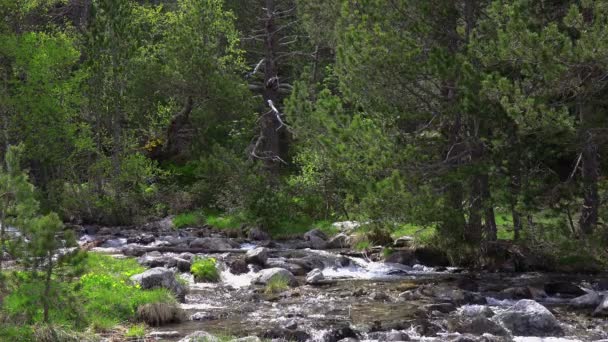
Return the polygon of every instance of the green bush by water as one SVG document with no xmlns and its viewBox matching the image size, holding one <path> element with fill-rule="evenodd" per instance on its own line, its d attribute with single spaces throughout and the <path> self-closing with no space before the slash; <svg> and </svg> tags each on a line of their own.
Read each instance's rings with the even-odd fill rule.
<svg viewBox="0 0 608 342">
<path fill-rule="evenodd" d="M 196 257 L 193 262 L 191 266 L 191 273 L 193 274 L 195 281 L 200 282 L 215 282 L 219 281 L 220 277 L 219 273 L 216 266 L 216 258 L 202 258 Z"/>
</svg>

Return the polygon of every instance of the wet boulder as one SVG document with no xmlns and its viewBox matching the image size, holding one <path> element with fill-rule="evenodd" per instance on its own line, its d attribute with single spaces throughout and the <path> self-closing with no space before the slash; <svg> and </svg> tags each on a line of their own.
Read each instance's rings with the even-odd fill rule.
<svg viewBox="0 0 608 342">
<path fill-rule="evenodd" d="M 334 249 L 349 248 L 350 246 L 350 241 L 349 237 L 345 234 L 344 233 L 340 233 L 330 238 L 327 244 L 327 248 Z"/>
<path fill-rule="evenodd" d="M 304 234 L 304 239 L 310 243 L 311 248 L 320 250 L 328 248 L 327 235 L 320 230 L 318 229 L 313 229 Z"/>
<path fill-rule="evenodd" d="M 169 256 L 163 255 L 157 251 L 152 251 L 154 252 L 149 252 L 137 258 L 137 262 L 141 265 L 149 268 L 162 267 L 175 267 L 176 263 L 175 259 Z"/>
<path fill-rule="evenodd" d="M 169 269 L 161 267 L 157 267 L 148 270 L 140 274 L 133 275 L 130 279 L 135 283 L 140 285 L 143 289 L 164 288 L 168 289 L 174 293 L 178 299 L 183 302 L 185 300 L 186 288 L 175 278 L 175 274 Z"/>
<path fill-rule="evenodd" d="M 283 268 L 289 271 L 293 274 L 297 276 L 302 276 L 306 275 L 308 270 L 296 264 L 287 262 L 282 258 L 269 258 L 266 263 L 266 267 L 275 268 Z"/>
<path fill-rule="evenodd" d="M 596 308 L 593 313 L 593 315 L 600 316 L 607 316 L 608 314 L 608 294 L 604 294 L 602 299 L 601 301 Z"/>
<path fill-rule="evenodd" d="M 278 339 L 286 341 L 291 341 L 304 342 L 310 339 L 310 335 L 303 331 L 286 329 L 284 328 L 274 328 L 268 330 L 264 333 L 262 337 L 266 339 Z"/>
<path fill-rule="evenodd" d="M 343 339 L 348 338 L 359 339 L 359 334 L 348 326 L 342 326 L 344 327 L 335 328 L 328 331 L 323 337 L 323 342 L 337 342 Z"/>
<path fill-rule="evenodd" d="M 203 331 L 197 331 L 195 332 L 190 334 L 177 342 L 198 342 L 202 341 L 209 342 L 217 342 L 221 341 L 215 336 L 207 332 Z"/>
<path fill-rule="evenodd" d="M 464 334 L 469 334 L 478 335 L 489 334 L 497 336 L 508 336 L 509 332 L 498 323 L 491 320 L 486 317 L 478 316 L 477 317 L 471 318 L 460 317 L 453 319 L 448 322 L 448 327 L 451 332 L 456 332 Z"/>
<path fill-rule="evenodd" d="M 155 241 L 155 236 L 151 234 L 143 234 L 139 235 L 133 236 L 127 239 L 127 243 L 134 243 L 143 245 L 147 245 Z"/>
<path fill-rule="evenodd" d="M 587 294 L 580 287 L 569 282 L 559 281 L 557 282 L 551 282 L 544 285 L 545 292 L 549 295 L 554 296 L 568 296 L 577 297 Z"/>
<path fill-rule="evenodd" d="M 263 247 L 258 247 L 247 251 L 247 252 L 245 256 L 245 261 L 249 264 L 256 264 L 262 266 L 266 264 L 268 257 L 268 249 L 267 249 Z"/>
<path fill-rule="evenodd" d="M 602 298 L 599 293 L 594 291 L 590 291 L 590 292 L 581 296 L 574 298 L 569 301 L 569 305 L 573 307 L 580 308 L 591 307 L 595 308 L 602 302 Z"/>
<path fill-rule="evenodd" d="M 281 277 L 285 279 L 290 286 L 297 286 L 297 281 L 292 273 L 282 268 L 271 268 L 269 269 L 264 269 L 259 272 L 254 280 L 254 283 L 259 284 L 266 285 L 272 279 L 276 277 Z"/>
<path fill-rule="evenodd" d="M 494 317 L 495 321 L 500 323 L 509 330 L 513 335 L 524 336 L 536 336 L 540 337 L 555 336 L 563 336 L 564 332 L 556 318 L 547 308 L 533 300 L 523 299 L 518 302 L 504 312 L 500 313 Z"/>
<path fill-rule="evenodd" d="M 177 269 L 181 272 L 189 272 L 191 268 L 191 264 L 192 264 L 191 260 L 188 260 L 177 257 L 175 257 L 174 260 L 175 260 Z"/>
<path fill-rule="evenodd" d="M 415 256 L 419 263 L 428 266 L 437 267 L 441 266 L 445 267 L 450 266 L 449 260 L 446 254 L 442 251 L 438 249 L 429 247 L 422 247 L 415 250 Z"/>
<path fill-rule="evenodd" d="M 199 238 L 195 239 L 190 242 L 189 247 L 192 248 L 206 250 L 227 250 L 239 248 L 240 246 L 238 243 L 229 239 L 221 238 L 215 238 L 208 237 L 204 238 Z"/>
<path fill-rule="evenodd" d="M 309 272 L 306 277 L 306 283 L 309 284 L 318 284 L 324 280 L 325 278 L 321 270 L 317 268 Z"/>
<path fill-rule="evenodd" d="M 254 241 L 266 241 L 271 240 L 271 236 L 268 233 L 257 227 L 255 227 L 250 229 L 247 235 L 248 239 Z"/>
<path fill-rule="evenodd" d="M 402 250 L 395 250 L 389 255 L 385 258 L 385 262 L 390 263 L 394 263 L 401 264 L 409 266 L 413 266 L 417 261 L 413 251 L 408 249 Z"/>
<path fill-rule="evenodd" d="M 481 317 L 491 317 L 495 314 L 491 308 L 487 306 L 483 305 L 466 305 L 461 308 L 460 312 L 461 316 L 470 318 Z"/>
<path fill-rule="evenodd" d="M 393 245 L 394 247 L 401 248 L 408 248 L 413 246 L 414 242 L 414 238 L 411 236 L 403 236 L 394 240 Z"/>
<path fill-rule="evenodd" d="M 249 268 L 248 264 L 245 260 L 241 259 L 238 259 L 233 261 L 228 264 L 230 272 L 235 275 L 237 275 L 244 274 L 249 272 Z"/>
<path fill-rule="evenodd" d="M 382 342 L 387 341 L 411 341 L 410 337 L 405 332 L 399 331 L 390 331 L 386 332 L 380 331 L 372 332 L 367 335 L 367 339 L 374 340 Z"/>
</svg>

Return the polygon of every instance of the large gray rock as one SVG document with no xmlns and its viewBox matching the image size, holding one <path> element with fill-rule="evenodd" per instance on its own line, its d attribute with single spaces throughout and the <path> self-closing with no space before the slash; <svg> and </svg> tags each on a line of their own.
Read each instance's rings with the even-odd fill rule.
<svg viewBox="0 0 608 342">
<path fill-rule="evenodd" d="M 228 250 L 238 248 L 241 246 L 238 243 L 229 239 L 219 238 L 215 238 L 207 237 L 205 238 L 198 238 L 190 242 L 189 248 L 194 248 L 206 250 Z"/>
<path fill-rule="evenodd" d="M 262 266 L 266 264 L 268 257 L 268 249 L 267 249 L 263 247 L 258 247 L 247 251 L 247 252 L 245 256 L 245 261 L 249 264 L 256 264 Z"/>
<path fill-rule="evenodd" d="M 130 279 L 135 283 L 140 285 L 143 289 L 164 288 L 171 290 L 175 294 L 177 299 L 183 302 L 185 298 L 186 288 L 176 280 L 175 275 L 172 270 L 166 268 L 159 267 L 148 270 L 140 274 L 133 275 Z"/>
<path fill-rule="evenodd" d="M 295 277 L 292 273 L 285 269 L 281 268 L 270 268 L 266 269 L 260 271 L 254 279 L 254 283 L 259 284 L 266 285 L 269 281 L 275 277 L 283 277 L 287 281 L 290 286 L 297 286 L 297 281 Z"/>
<path fill-rule="evenodd" d="M 261 229 L 256 227 L 257 228 L 252 228 L 248 233 L 248 239 L 255 241 L 266 241 L 271 240 L 271 235 Z"/>
<path fill-rule="evenodd" d="M 195 332 L 190 334 L 177 342 L 219 342 L 219 339 L 211 334 L 207 332 L 203 331 L 197 331 Z"/>
<path fill-rule="evenodd" d="M 487 334 L 491 334 L 497 336 L 508 336 L 509 332 L 503 327 L 500 324 L 482 316 L 471 318 L 465 318 L 461 317 L 456 319 L 449 322 L 449 327 L 450 331 L 455 332 L 466 334 L 480 335 Z"/>
<path fill-rule="evenodd" d="M 608 294 L 604 293 L 604 294 L 601 301 L 596 308 L 593 313 L 595 315 L 600 315 L 604 316 L 608 315 Z"/>
<path fill-rule="evenodd" d="M 313 229 L 304 234 L 304 239 L 309 242 L 312 248 L 315 249 L 326 249 L 328 246 L 327 237 L 325 233 L 318 229 Z"/>
<path fill-rule="evenodd" d="M 350 246 L 350 241 L 349 237 L 345 234 L 344 233 L 340 233 L 330 238 L 327 244 L 327 248 L 336 249 L 345 248 L 349 248 Z"/>
<path fill-rule="evenodd" d="M 321 270 L 317 268 L 318 269 L 314 269 L 307 274 L 306 281 L 307 284 L 317 284 L 324 280 L 325 278 Z"/>
<path fill-rule="evenodd" d="M 307 274 L 307 269 L 304 268 L 299 265 L 285 261 L 283 258 L 269 258 L 266 263 L 266 266 L 272 268 L 283 268 L 289 271 L 293 274 L 297 276 L 302 276 Z"/>
<path fill-rule="evenodd" d="M 494 317 L 496 321 L 501 323 L 505 327 L 514 335 L 521 336 L 536 336 L 541 337 L 554 336 L 563 336 L 564 332 L 556 318 L 550 311 L 540 304 L 533 300 L 524 299 L 519 301 L 514 305 L 505 311 L 499 314 Z"/>
<path fill-rule="evenodd" d="M 569 305 L 578 308 L 592 307 L 594 308 L 598 306 L 602 302 L 602 298 L 598 292 L 591 291 L 586 294 L 572 299 L 569 301 Z"/>
<path fill-rule="evenodd" d="M 483 305 L 466 305 L 461 308 L 460 314 L 465 317 L 471 318 L 480 317 L 490 317 L 494 316 L 494 312 L 493 311 L 490 307 Z"/>
</svg>

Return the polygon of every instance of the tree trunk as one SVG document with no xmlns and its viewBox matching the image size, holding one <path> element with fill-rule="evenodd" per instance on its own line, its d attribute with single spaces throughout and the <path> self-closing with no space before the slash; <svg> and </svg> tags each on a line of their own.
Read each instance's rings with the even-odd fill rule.
<svg viewBox="0 0 608 342">
<path fill-rule="evenodd" d="M 52 271 L 53 267 L 52 258 L 52 252 L 49 251 L 47 255 L 47 264 L 44 295 L 43 302 L 43 320 L 45 323 L 49 323 L 50 297 Z"/>
<path fill-rule="evenodd" d="M 480 179 L 481 192 L 484 209 L 485 222 L 484 229 L 484 236 L 486 241 L 497 241 L 497 229 L 493 202 L 491 197 L 491 193 L 488 174 L 484 173 Z"/>
<path fill-rule="evenodd" d="M 276 53 L 277 43 L 275 17 L 275 7 L 274 0 L 266 0 L 265 43 L 264 41 L 265 53 L 264 88 L 263 93 L 264 105 L 268 108 L 268 101 L 272 101 L 278 107 L 279 91 L 279 87 L 278 68 L 276 62 Z M 262 145 L 260 149 L 263 155 L 266 169 L 272 174 L 277 174 L 279 166 L 278 157 L 280 157 L 280 148 L 279 123 L 274 112 L 270 111 L 263 115 L 261 122 Z"/>
<path fill-rule="evenodd" d="M 584 234 L 592 234 L 598 222 L 598 213 L 600 202 L 598 191 L 599 171 L 599 150 L 597 145 L 594 141 L 592 133 L 587 130 L 582 155 L 582 171 L 583 193 L 583 205 L 581 211 L 581 216 L 579 222 L 581 230 Z"/>
</svg>

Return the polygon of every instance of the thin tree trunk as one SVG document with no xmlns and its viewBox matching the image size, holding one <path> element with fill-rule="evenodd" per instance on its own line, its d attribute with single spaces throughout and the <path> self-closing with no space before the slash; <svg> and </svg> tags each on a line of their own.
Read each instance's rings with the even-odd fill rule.
<svg viewBox="0 0 608 342">
<path fill-rule="evenodd" d="M 45 323 L 49 323 L 50 297 L 52 271 L 53 267 L 52 258 L 52 253 L 49 251 L 47 255 L 47 266 L 46 273 L 45 286 L 43 302 L 43 320 Z"/>
<path fill-rule="evenodd" d="M 480 179 L 481 192 L 485 215 L 485 219 L 484 234 L 485 240 L 490 241 L 497 241 L 497 229 L 493 202 L 491 197 L 491 193 L 489 181 L 489 176 L 485 172 Z"/>
<path fill-rule="evenodd" d="M 268 106 L 268 101 L 272 101 L 278 107 L 279 87 L 278 69 L 276 62 L 276 47 L 277 43 L 275 17 L 275 5 L 274 0 L 266 0 L 265 42 L 265 55 L 264 86 L 263 97 L 265 106 Z M 272 174 L 278 174 L 279 163 L 276 157 L 280 157 L 280 139 L 278 130 L 279 124 L 274 113 L 271 112 L 264 115 L 261 121 L 262 127 L 261 131 L 263 142 L 261 149 L 265 158 L 264 160 L 266 168 Z"/>
<path fill-rule="evenodd" d="M 581 216 L 579 222 L 582 233 L 589 235 L 593 233 L 598 221 L 598 215 L 600 200 L 598 191 L 599 171 L 599 150 L 597 145 L 593 140 L 593 135 L 587 130 L 582 155 L 582 171 L 583 193 L 583 203 L 581 211 Z"/>
</svg>

